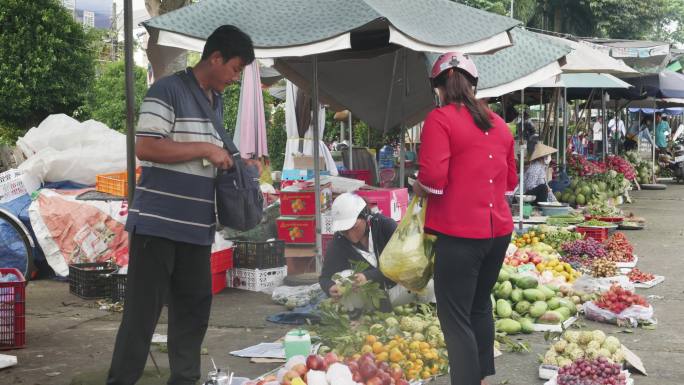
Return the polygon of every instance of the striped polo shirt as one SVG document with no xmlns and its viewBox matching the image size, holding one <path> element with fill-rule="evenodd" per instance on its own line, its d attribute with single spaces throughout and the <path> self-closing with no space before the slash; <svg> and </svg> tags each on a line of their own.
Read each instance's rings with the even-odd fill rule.
<svg viewBox="0 0 684 385">
<path fill-rule="evenodd" d="M 205 166 L 202 159 L 196 159 L 191 161 L 171 164 L 163 164 L 145 161 L 141 162 L 142 173 L 135 191 L 134 201 L 129 211 L 126 229 L 132 233 L 161 237 L 182 242 L 200 245 L 209 245 L 213 243 L 216 224 L 215 205 L 215 180 L 216 170 L 213 165 Z M 141 137 L 167 138 L 177 142 L 207 142 L 223 147 L 223 144 L 212 123 L 211 119 L 205 115 L 191 92 L 177 73 L 156 81 L 148 91 L 140 108 L 139 120 L 136 129 L 136 136 Z M 223 122 L 223 102 L 220 94 L 214 93 L 213 110 Z M 191 70 L 185 69 L 192 79 L 193 86 L 200 88 Z"/>
</svg>

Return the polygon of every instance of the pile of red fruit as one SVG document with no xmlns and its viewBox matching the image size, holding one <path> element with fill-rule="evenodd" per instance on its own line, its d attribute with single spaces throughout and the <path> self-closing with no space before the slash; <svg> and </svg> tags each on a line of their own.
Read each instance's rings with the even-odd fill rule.
<svg viewBox="0 0 684 385">
<path fill-rule="evenodd" d="M 585 157 L 575 154 L 571 154 L 568 159 L 568 163 L 570 170 L 571 174 L 582 177 L 587 176 L 591 176 L 605 172 L 605 165 L 599 163 L 588 161 Z"/>
<path fill-rule="evenodd" d="M 635 294 L 628 290 L 623 289 L 620 285 L 615 284 L 611 286 L 610 290 L 602 294 L 600 298 L 594 302 L 600 308 L 608 310 L 616 314 L 620 314 L 626 309 L 634 305 L 646 307 L 650 306 L 645 298 Z"/>
<path fill-rule="evenodd" d="M 365 353 L 357 361 L 352 358 L 345 359 L 345 364 L 350 368 L 355 382 L 367 385 L 409 385 L 409 383 L 405 378 L 403 370 L 398 367 L 392 367 L 386 362 L 376 362 L 374 354 L 370 353 Z"/>
<path fill-rule="evenodd" d="M 636 282 L 641 283 L 653 281 L 655 279 L 655 275 L 648 273 L 643 272 L 637 268 L 634 268 L 629 272 L 628 277 L 631 282 Z"/>
<path fill-rule="evenodd" d="M 623 373 L 619 364 L 609 362 L 607 358 L 600 357 L 594 360 L 579 359 L 571 364 L 560 368 L 556 381 L 558 385 L 625 385 L 627 380 L 625 374 Z"/>
<path fill-rule="evenodd" d="M 606 240 L 605 247 L 607 251 L 607 259 L 608 259 L 614 262 L 630 262 L 634 261 L 633 246 L 627 239 L 623 233 L 616 232 Z"/>
<path fill-rule="evenodd" d="M 636 179 L 637 175 L 636 171 L 631 163 L 630 163 L 625 159 L 619 156 L 609 155 L 606 161 L 606 165 L 608 169 L 613 170 L 624 175 L 627 180 L 632 181 Z"/>
</svg>

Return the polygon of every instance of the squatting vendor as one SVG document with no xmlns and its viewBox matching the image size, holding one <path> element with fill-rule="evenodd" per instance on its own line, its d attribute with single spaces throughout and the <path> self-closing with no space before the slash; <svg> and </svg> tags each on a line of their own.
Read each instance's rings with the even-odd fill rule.
<svg viewBox="0 0 684 385">
<path fill-rule="evenodd" d="M 557 150 L 542 143 L 536 143 L 535 148 L 530 157 L 530 163 L 524 175 L 524 191 L 525 195 L 532 195 L 536 196 L 535 202 L 558 202 L 547 182 L 551 179 L 551 171 L 549 167 L 552 159 L 552 154 L 556 153 Z"/>
</svg>

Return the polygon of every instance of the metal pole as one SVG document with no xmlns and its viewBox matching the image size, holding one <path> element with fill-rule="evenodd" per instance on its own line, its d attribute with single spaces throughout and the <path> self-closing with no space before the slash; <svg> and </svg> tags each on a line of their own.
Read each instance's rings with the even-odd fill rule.
<svg viewBox="0 0 684 385">
<path fill-rule="evenodd" d="M 524 200 L 523 202 L 524 190 L 524 164 L 526 149 L 526 145 L 524 141 L 524 137 L 523 133 L 524 129 L 524 114 L 522 118 L 521 128 L 518 133 L 520 152 L 520 167 L 519 200 L 519 228 L 522 232 L 523 226 L 523 222 L 524 218 L 523 212 Z M 523 105 L 523 109 L 525 108 L 524 99 L 524 88 L 521 92 L 521 102 Z"/>
<path fill-rule="evenodd" d="M 602 109 L 602 118 L 603 122 L 602 127 L 602 153 L 603 151 L 602 158 L 605 163 L 606 158 L 607 146 L 607 138 L 608 140 L 607 129 L 606 108 L 606 100 L 605 96 L 604 89 L 601 89 Z"/>
<path fill-rule="evenodd" d="M 511 0 L 510 5 L 510 17 L 513 18 L 514 18 L 514 0 Z"/>
<path fill-rule="evenodd" d="M 637 134 L 636 138 L 637 142 L 637 153 L 640 154 L 641 138 L 641 124 L 642 120 L 641 111 L 642 113 L 641 108 L 639 108 L 638 115 L 637 130 Z"/>
<path fill-rule="evenodd" d="M 124 0 L 124 29 L 125 75 L 126 103 L 127 114 L 126 118 L 127 138 L 126 142 L 127 158 L 128 203 L 132 203 L 134 196 L 136 181 L 135 133 L 134 120 L 135 102 L 133 65 L 134 61 L 133 54 L 133 31 L 132 20 L 133 13 L 132 0 Z"/>
<path fill-rule="evenodd" d="M 321 202 L 320 179 L 320 155 L 319 110 L 320 109 L 319 102 L 318 73 L 318 56 L 313 54 L 312 61 L 312 66 L 313 76 L 312 80 L 313 114 L 314 128 L 313 137 L 314 176 L 315 202 L 315 220 L 316 242 L 315 252 L 316 266 L 316 272 L 320 273 L 322 268 L 321 257 L 322 242 L 321 231 Z"/>
<path fill-rule="evenodd" d="M 561 103 L 560 101 L 561 97 L 560 93 L 560 89 L 556 89 L 556 103 L 555 110 L 554 129 L 554 133 L 556 137 L 556 147 L 558 150 L 556 153 L 556 164 L 560 163 L 560 155 L 562 140 L 560 137 L 560 119 L 559 119 L 561 111 Z"/>
<path fill-rule="evenodd" d="M 405 175 L 405 138 L 406 134 L 405 113 L 405 101 L 408 94 L 408 82 L 407 78 L 408 74 L 407 65 L 407 48 L 403 48 L 403 76 L 402 74 L 403 89 L 401 101 L 401 117 L 400 150 L 399 154 L 400 158 L 399 183 L 399 188 L 404 188 L 405 182 L 404 183 Z"/>
<path fill-rule="evenodd" d="M 653 120 L 653 128 L 654 126 L 652 141 L 651 140 L 652 154 L 652 179 L 651 183 L 655 183 L 657 179 L 656 180 L 655 169 L 656 147 L 657 130 L 656 121 L 656 109 L 657 107 L 655 98 L 654 97 Z"/>
<path fill-rule="evenodd" d="M 566 159 L 567 145 L 567 133 L 569 118 L 568 111 L 567 88 L 564 88 L 564 106 L 563 110 L 564 114 L 563 115 L 563 134 L 562 138 L 563 150 L 562 159 L 563 169 L 565 170 Z"/>
<path fill-rule="evenodd" d="M 350 110 L 348 115 L 349 135 L 349 170 L 353 170 L 353 128 L 352 123 L 353 125 L 352 113 Z"/>
</svg>

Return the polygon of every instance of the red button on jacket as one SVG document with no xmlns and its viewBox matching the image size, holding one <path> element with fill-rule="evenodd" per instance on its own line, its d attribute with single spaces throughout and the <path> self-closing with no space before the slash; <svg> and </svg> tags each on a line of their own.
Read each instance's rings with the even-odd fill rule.
<svg viewBox="0 0 684 385">
<path fill-rule="evenodd" d="M 450 105 L 433 110 L 428 114 L 423 127 L 419 157 L 419 182 L 429 190 L 425 229 L 455 237 L 481 239 L 504 236 L 510 234 L 514 228 L 511 212 L 505 197 L 505 192 L 515 189 L 518 183 L 514 150 L 514 140 L 507 126 L 501 117 L 490 111 L 490 116 L 493 126 L 486 134 L 476 126 L 467 108 Z"/>
</svg>

